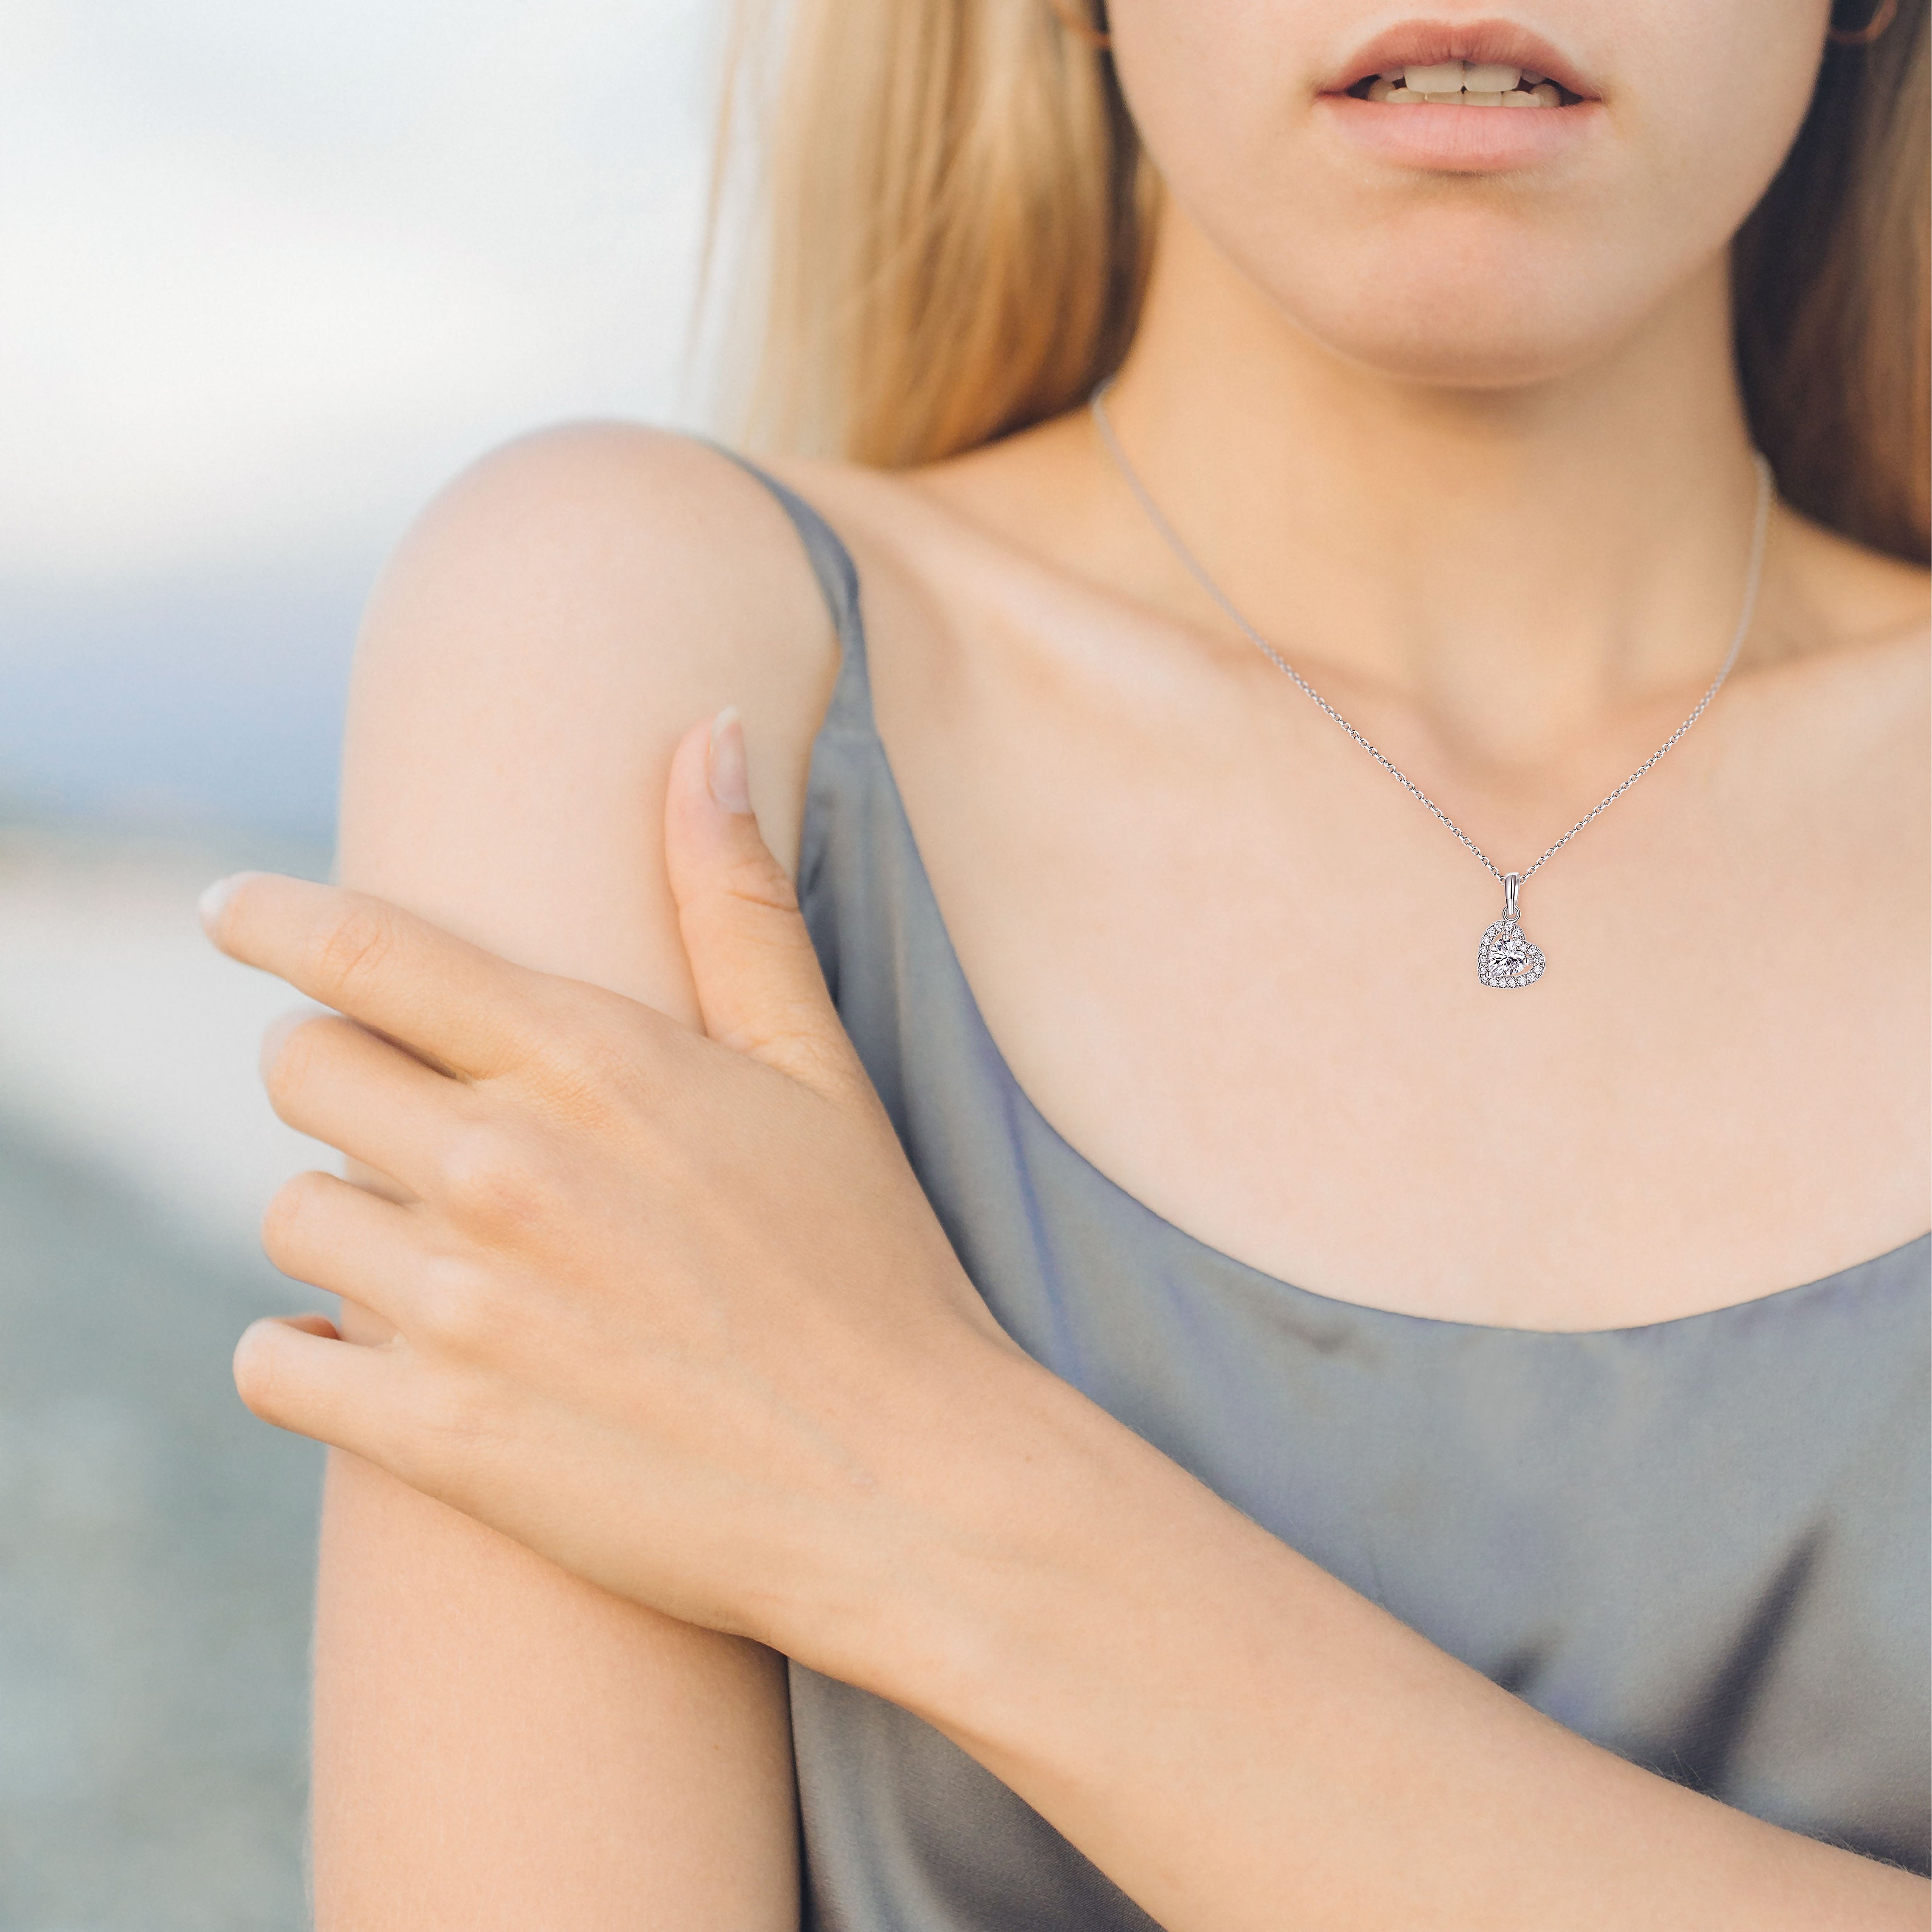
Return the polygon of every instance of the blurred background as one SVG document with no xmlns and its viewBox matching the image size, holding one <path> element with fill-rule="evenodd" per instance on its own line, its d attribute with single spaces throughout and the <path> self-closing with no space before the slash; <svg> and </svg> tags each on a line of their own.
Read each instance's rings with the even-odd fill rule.
<svg viewBox="0 0 1932 1932">
<path fill-rule="evenodd" d="M 0 1932 L 280 1932 L 304 1925 L 304 1677 L 319 1456 L 247 1418 L 226 1380 L 232 1339 L 254 1315 L 308 1300 L 260 1260 L 255 1225 L 279 1180 L 328 1156 L 274 1123 L 254 1083 L 256 1040 L 290 996 L 206 947 L 191 910 L 202 884 L 242 865 L 326 876 L 346 678 L 358 610 L 386 550 L 439 484 L 493 442 L 555 418 L 614 414 L 694 427 L 705 414 L 689 350 L 723 0 L 338 0 L 322 9 L 204 0 L 6 0 L 0 8 Z"/>
</svg>

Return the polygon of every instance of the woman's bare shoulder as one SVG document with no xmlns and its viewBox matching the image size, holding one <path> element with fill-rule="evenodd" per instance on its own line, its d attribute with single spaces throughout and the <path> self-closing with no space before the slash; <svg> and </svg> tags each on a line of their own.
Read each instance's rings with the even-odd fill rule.
<svg viewBox="0 0 1932 1932">
<path fill-rule="evenodd" d="M 809 748 L 836 670 L 837 646 L 813 573 L 790 521 L 768 490 L 739 465 L 697 440 L 628 424 L 592 423 L 548 429 L 488 454 L 452 483 L 419 518 L 379 580 L 358 648 L 345 757 L 342 860 L 352 882 L 400 898 L 536 965 L 602 980 L 655 1001 L 675 995 L 661 850 L 661 803 L 670 748 L 693 721 L 735 703 L 744 716 L 754 802 L 773 850 L 794 863 Z"/>
<path fill-rule="evenodd" d="M 1780 539 L 1786 550 L 1785 578 L 1797 594 L 1792 606 L 1792 654 L 1836 655 L 1879 650 L 1907 656 L 1922 655 L 1932 612 L 1932 578 L 1922 566 L 1863 544 L 1785 506 L 1780 510 Z"/>
<path fill-rule="evenodd" d="M 623 604 L 646 604 L 660 619 L 695 618 L 706 631 L 715 625 L 722 599 L 731 616 L 750 626 L 791 620 L 817 606 L 812 575 L 788 519 L 766 487 L 719 448 L 691 436 L 621 422 L 584 422 L 544 428 L 490 452 L 459 476 L 426 508 L 399 550 L 388 576 L 406 590 L 454 566 L 460 579 L 479 578 L 498 592 L 536 592 L 582 617 L 611 619 Z"/>
</svg>

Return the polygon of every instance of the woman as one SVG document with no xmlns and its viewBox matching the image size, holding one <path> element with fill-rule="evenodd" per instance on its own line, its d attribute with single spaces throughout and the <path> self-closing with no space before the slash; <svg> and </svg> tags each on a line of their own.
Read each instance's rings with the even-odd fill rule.
<svg viewBox="0 0 1932 1932">
<path fill-rule="evenodd" d="M 1901 1927 L 1925 1924 L 1924 578 L 1922 4 L 1828 17 L 1825 0 L 1540 0 L 1504 20 L 1305 0 L 1118 0 L 1103 22 L 1034 0 L 803 6 L 776 98 L 772 359 L 782 436 L 842 454 L 755 473 L 704 446 L 621 428 L 557 430 L 490 458 L 428 514 L 375 600 L 355 688 L 338 892 L 257 877 L 212 896 L 218 940 L 340 1010 L 268 1048 L 278 1110 L 362 1164 L 278 1198 L 269 1252 L 344 1310 L 250 1330 L 237 1377 L 259 1414 L 333 1442 L 317 1638 L 316 1889 L 322 1927 L 1098 1928 Z"/>
</svg>

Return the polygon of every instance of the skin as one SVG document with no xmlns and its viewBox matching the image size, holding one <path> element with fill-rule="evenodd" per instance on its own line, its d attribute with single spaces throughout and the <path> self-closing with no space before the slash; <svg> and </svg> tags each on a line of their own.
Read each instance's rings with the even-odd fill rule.
<svg viewBox="0 0 1932 1932">
<path fill-rule="evenodd" d="M 1305 1927 L 1923 1926 L 1922 1885 L 1702 1800 L 1562 1732 L 1272 1541 L 1003 1341 L 957 1268 L 843 1042 L 790 904 L 807 755 L 836 663 L 822 607 L 781 516 L 754 483 L 694 446 L 628 430 L 572 430 L 495 457 L 431 510 L 381 588 L 358 668 L 344 801 L 343 894 L 255 880 L 219 910 L 218 940 L 350 1015 L 272 1041 L 266 1063 L 278 1110 L 359 1160 L 363 1189 L 306 1181 L 271 1210 L 270 1251 L 295 1276 L 347 1295 L 340 1326 L 268 1324 L 244 1338 L 237 1378 L 258 1413 L 334 1442 L 317 1640 L 316 1904 L 323 1928 L 796 1924 L 794 1828 L 778 1650 L 909 1705 L 1004 1777 L 1172 1932 Z M 1521 995 L 1478 987 L 1470 956 L 1501 896 L 1489 875 L 1244 642 L 1156 542 L 1080 415 L 910 476 L 792 465 L 860 565 L 880 730 L 967 979 L 1021 1085 L 1093 1163 L 1198 1238 L 1324 1294 L 1452 1320 L 1573 1330 L 1664 1321 L 1816 1278 L 1924 1229 L 1924 582 L 1780 511 L 1751 638 L 1721 700 L 1668 759 L 1524 889 L 1522 920 L 1552 966 Z M 1567 160 L 1525 174 L 1450 174 L 1366 160 L 1337 137 L 1316 94 L 1388 14 L 1355 5 L 1115 0 L 1115 58 L 1168 189 L 1148 310 L 1112 406 L 1136 467 L 1240 609 L 1491 853 L 1520 865 L 1648 755 L 1696 701 L 1737 614 L 1752 484 L 1729 356 L 1723 252 L 1801 117 L 1826 16 L 1813 0 L 1544 4 L 1523 16 L 1592 81 L 1601 129 Z M 712 798 L 702 719 L 741 704 L 755 819 Z"/>
</svg>

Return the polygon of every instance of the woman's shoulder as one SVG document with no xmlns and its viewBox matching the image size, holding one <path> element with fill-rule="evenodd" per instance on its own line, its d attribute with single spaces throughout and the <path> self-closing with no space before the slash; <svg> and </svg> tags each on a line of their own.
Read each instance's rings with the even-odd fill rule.
<svg viewBox="0 0 1932 1932">
<path fill-rule="evenodd" d="M 693 436 L 618 422 L 588 422 L 546 428 L 489 452 L 456 477 L 425 508 L 402 542 L 379 584 L 372 612 L 382 642 L 431 649 L 454 617 L 464 630 L 463 656 L 472 672 L 486 668 L 488 646 L 550 677 L 600 658 L 606 674 L 650 678 L 679 675 L 686 659 L 703 662 L 794 649 L 802 630 L 812 642 L 825 628 L 824 604 L 791 523 L 769 489 L 721 449 Z M 397 617 L 439 620 L 427 626 L 398 626 Z"/>
<path fill-rule="evenodd" d="M 744 716 L 756 804 L 774 849 L 788 861 L 795 848 L 808 749 L 837 668 L 837 642 L 810 562 L 784 509 L 758 479 L 712 446 L 685 435 L 620 422 L 586 422 L 548 428 L 491 452 L 454 478 L 419 516 L 380 577 L 359 641 L 350 708 L 344 808 L 410 784 L 463 796 L 496 817 L 508 797 L 562 838 L 590 793 L 608 800 L 647 783 L 693 720 L 735 703 Z M 372 760 L 383 766 L 384 783 L 358 782 Z M 487 774 L 493 790 L 487 806 L 476 798 Z"/>
<path fill-rule="evenodd" d="M 1863 544 L 1786 507 L 1780 516 L 1779 536 L 1784 558 L 1772 557 L 1784 592 L 1760 638 L 1756 655 L 1768 694 L 1784 699 L 1793 728 L 1810 738 L 1826 737 L 1878 775 L 1887 770 L 1916 779 L 1924 764 L 1923 718 L 1932 664 L 1932 578 L 1923 567 Z"/>
<path fill-rule="evenodd" d="M 1782 539 L 1790 556 L 1786 574 L 1798 593 L 1796 608 L 1802 620 L 1798 632 L 1812 654 L 1826 656 L 1874 650 L 1922 656 L 1932 612 L 1932 577 L 1922 566 L 1867 545 L 1786 506 L 1781 509 Z"/>
</svg>

